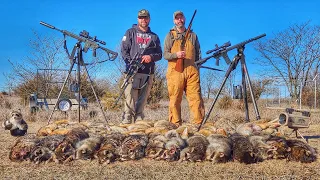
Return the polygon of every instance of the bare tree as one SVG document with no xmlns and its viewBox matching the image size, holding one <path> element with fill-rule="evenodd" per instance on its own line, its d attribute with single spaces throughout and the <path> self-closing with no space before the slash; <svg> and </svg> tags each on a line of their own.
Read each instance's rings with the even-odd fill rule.
<svg viewBox="0 0 320 180">
<path fill-rule="evenodd" d="M 270 38 L 264 41 L 260 41 L 255 45 L 255 49 L 260 53 L 261 57 L 257 59 L 257 62 L 263 66 L 266 73 L 266 75 L 275 76 L 280 76 L 286 84 L 292 98 L 297 99 L 300 93 L 300 85 L 305 86 L 307 81 L 312 77 L 314 77 L 319 71 L 320 59 L 320 26 L 311 26 L 309 21 L 302 24 L 295 24 L 281 32 L 274 34 L 273 38 Z"/>
<path fill-rule="evenodd" d="M 202 90 L 204 94 L 207 99 L 210 99 L 211 95 L 215 94 L 217 91 L 218 85 L 220 81 L 217 74 L 216 75 L 216 71 L 210 70 L 206 70 L 203 75 L 201 79 L 201 84 Z"/>
<path fill-rule="evenodd" d="M 66 57 L 63 50 L 63 40 L 54 36 L 44 36 L 40 35 L 35 31 L 33 31 L 34 37 L 29 41 L 30 53 L 23 59 L 19 61 L 13 61 L 9 58 L 8 60 L 12 66 L 13 70 L 9 73 L 5 75 L 8 85 L 13 86 L 17 90 L 18 90 L 20 95 L 24 96 L 36 91 L 36 77 L 37 69 L 53 69 L 62 67 L 67 62 L 63 62 Z M 46 79 L 51 81 L 54 77 L 54 72 L 51 71 L 47 73 Z"/>
</svg>

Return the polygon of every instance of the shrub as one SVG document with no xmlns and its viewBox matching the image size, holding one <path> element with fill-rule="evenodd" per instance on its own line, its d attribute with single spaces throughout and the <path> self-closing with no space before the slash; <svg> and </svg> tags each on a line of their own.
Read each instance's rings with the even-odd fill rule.
<svg viewBox="0 0 320 180">
<path fill-rule="evenodd" d="M 118 98 L 118 94 L 117 93 L 107 92 L 102 96 L 101 101 L 102 105 L 104 110 L 117 110 L 121 109 L 123 105 L 122 106 L 123 95 L 122 97 L 119 101 L 115 107 L 115 103 L 117 98 Z"/>
<path fill-rule="evenodd" d="M 221 110 L 222 109 L 229 109 L 232 105 L 232 98 L 229 96 L 226 96 L 222 97 L 220 100 L 219 98 L 218 105 Z"/>
</svg>

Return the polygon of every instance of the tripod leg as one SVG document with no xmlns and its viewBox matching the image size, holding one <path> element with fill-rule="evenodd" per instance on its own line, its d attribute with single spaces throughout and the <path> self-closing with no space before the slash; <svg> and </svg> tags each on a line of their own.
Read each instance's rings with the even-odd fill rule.
<svg viewBox="0 0 320 180">
<path fill-rule="evenodd" d="M 249 119 L 248 101 L 247 98 L 246 80 L 245 79 L 245 68 L 243 62 L 242 64 L 243 60 L 241 60 L 241 65 L 242 79 L 243 93 L 243 97 L 245 108 L 246 123 L 247 122 L 251 121 Z M 243 53 L 242 56 L 244 56 Z M 243 59 L 243 58 L 244 57 L 240 58 Z"/>
<path fill-rule="evenodd" d="M 250 78 L 247 67 L 245 62 L 245 58 L 244 54 L 241 61 L 246 77 L 247 77 L 249 89 L 251 96 L 254 108 L 255 113 L 256 115 L 256 119 L 259 120 L 261 118 L 259 113 L 255 98 L 254 99 L 254 94 L 252 88 L 252 86 Z"/>
<path fill-rule="evenodd" d="M 297 137 L 297 132 L 303 140 L 307 143 L 308 143 L 304 136 L 297 130 L 296 131 L 296 135 Z"/>
<path fill-rule="evenodd" d="M 90 83 L 91 88 L 93 92 L 97 102 L 103 115 L 106 122 L 108 122 L 105 114 L 103 110 L 102 106 L 98 97 L 96 93 L 91 79 L 87 69 L 85 65 L 84 64 L 84 68 Z M 106 127 L 109 132 L 111 130 L 109 126 L 107 125 Z"/>
<path fill-rule="evenodd" d="M 217 95 L 216 95 L 214 100 L 210 107 L 208 112 L 207 112 L 200 125 L 198 128 L 198 132 L 199 131 L 202 125 L 205 124 L 210 115 L 211 111 L 212 111 L 215 104 L 218 99 L 219 96 L 228 78 L 230 74 L 236 67 L 239 61 L 239 56 L 236 55 L 230 65 L 227 71 L 223 80 L 222 84 L 221 84 L 219 89 Z"/>
<path fill-rule="evenodd" d="M 80 124 L 80 108 L 81 110 L 80 104 L 81 98 L 80 100 L 81 90 L 81 81 L 80 68 L 81 64 L 79 63 L 83 63 L 82 55 L 82 51 L 80 43 L 78 46 L 79 46 L 77 54 L 77 74 L 78 88 L 79 86 L 78 91 L 78 98 L 77 96 L 78 102 L 78 121 Z"/>
<path fill-rule="evenodd" d="M 68 72 L 66 79 L 64 81 L 63 85 L 60 90 L 57 100 L 57 102 L 56 102 L 52 112 L 51 113 L 48 120 L 47 124 L 49 124 L 53 115 L 54 112 L 56 108 L 58 103 L 63 90 L 67 82 L 67 80 L 68 80 L 73 68 L 75 61 L 73 61 Z"/>
</svg>

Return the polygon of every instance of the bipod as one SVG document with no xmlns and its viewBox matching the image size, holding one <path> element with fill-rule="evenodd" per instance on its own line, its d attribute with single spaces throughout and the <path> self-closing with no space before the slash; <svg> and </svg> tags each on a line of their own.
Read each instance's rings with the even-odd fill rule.
<svg viewBox="0 0 320 180">
<path fill-rule="evenodd" d="M 54 113 L 56 109 L 61 95 L 64 88 L 65 87 L 68 80 L 75 64 L 77 64 L 77 83 L 79 88 L 78 89 L 78 98 L 77 96 L 78 104 L 78 121 L 80 124 L 80 111 L 81 101 L 80 97 L 81 93 L 80 89 L 81 85 L 80 72 L 80 68 L 82 65 L 88 78 L 93 92 L 100 109 L 103 115 L 106 122 L 108 122 L 105 114 L 102 108 L 102 106 L 94 88 L 93 84 L 86 66 L 87 64 L 84 63 L 82 54 L 83 50 L 81 45 L 81 41 L 78 41 L 75 45 L 70 56 L 68 52 L 67 51 L 71 64 L 71 65 L 66 78 L 65 79 L 61 88 L 57 99 L 58 99 L 54 106 L 53 110 L 49 117 L 48 121 L 48 125 L 49 124 Z M 110 131 L 111 130 L 109 126 L 107 124 L 106 128 Z M 75 56 L 76 52 L 78 54 Z M 66 44 L 65 47 L 66 49 Z"/>
<path fill-rule="evenodd" d="M 245 107 L 245 111 L 246 121 L 249 122 L 249 115 L 248 106 L 247 95 L 246 86 L 248 82 L 248 84 L 256 115 L 256 120 L 260 119 L 260 115 L 257 106 L 252 89 L 251 81 L 249 75 L 245 60 L 244 50 L 245 46 L 244 45 L 237 48 L 237 54 L 236 54 L 231 62 L 223 80 L 223 81 L 220 86 L 217 94 L 209 109 L 209 110 L 204 117 L 202 121 L 202 122 L 198 128 L 198 132 L 199 131 L 202 125 L 205 124 L 210 115 L 211 112 L 218 99 L 221 92 L 231 72 L 236 69 L 237 66 L 240 60 L 241 65 L 242 79 L 243 92 L 244 96 L 243 96 Z"/>
</svg>

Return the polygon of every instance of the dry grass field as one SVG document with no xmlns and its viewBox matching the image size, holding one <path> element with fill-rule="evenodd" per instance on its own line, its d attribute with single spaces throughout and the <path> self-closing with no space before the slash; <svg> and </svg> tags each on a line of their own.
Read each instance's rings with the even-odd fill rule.
<svg viewBox="0 0 320 180">
<path fill-rule="evenodd" d="M 0 133 L 0 179 L 78 179 L 147 179 L 259 179 L 263 180 L 268 179 L 320 179 L 320 159 L 312 163 L 305 164 L 297 162 L 288 162 L 285 160 L 268 160 L 259 163 L 247 165 L 236 162 L 230 162 L 222 164 L 212 164 L 209 162 L 199 162 L 195 163 L 189 162 L 167 162 L 144 159 L 136 161 L 121 162 L 117 162 L 107 165 L 100 165 L 97 160 L 87 161 L 83 161 L 79 160 L 64 164 L 59 164 L 51 163 L 38 165 L 26 161 L 21 163 L 11 162 L 8 158 L 9 150 L 15 139 L 8 132 L 1 128 Z M 236 125 L 244 121 L 244 111 L 233 107 L 226 110 L 222 110 L 215 108 L 211 115 L 210 121 L 215 120 L 217 126 L 232 130 Z M 12 109 L 20 108 L 29 126 L 29 133 L 36 133 L 39 128 L 46 125 L 49 114 L 48 112 L 39 112 L 37 116 L 30 116 L 28 107 L 22 107 L 19 99 L 10 97 L 6 99 L 12 104 Z M 307 129 L 302 129 L 302 133 L 308 137 L 309 144 L 320 151 L 320 114 L 312 113 L 313 124 Z M 167 118 L 167 102 L 163 102 L 157 109 L 146 107 L 146 119 L 159 120 Z M 81 121 L 104 121 L 98 108 L 91 105 L 87 111 L 82 111 Z M 262 118 L 273 119 L 277 117 L 280 111 L 267 109 L 261 106 L 259 110 Z M 120 122 L 121 112 L 106 111 L 109 122 L 116 124 Z M 2 103 L 0 115 L 1 120 L 5 119 L 11 109 Z M 189 120 L 189 111 L 185 101 L 183 109 L 183 119 Z M 98 110 L 98 115 L 95 119 L 90 119 L 88 113 L 92 109 Z M 64 118 L 64 114 L 57 112 L 54 115 L 54 119 L 60 119 Z M 78 120 L 75 112 L 67 117 L 72 121 Z M 250 118 L 255 120 L 255 117 L 252 106 L 250 106 Z M 289 133 L 289 129 L 284 128 L 285 132 Z M 206 103 L 206 109 L 210 104 Z"/>
</svg>

